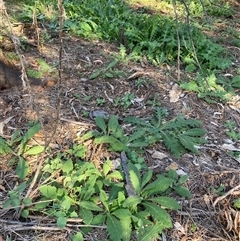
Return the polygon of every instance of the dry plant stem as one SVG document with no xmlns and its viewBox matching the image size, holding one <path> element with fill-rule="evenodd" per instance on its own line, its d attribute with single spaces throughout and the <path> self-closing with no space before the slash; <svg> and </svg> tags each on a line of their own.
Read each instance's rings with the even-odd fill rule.
<svg viewBox="0 0 240 241">
<path fill-rule="evenodd" d="M 48 228 L 50 229 L 61 230 L 63 229 L 55 226 L 57 225 L 53 223 L 37 224 L 36 226 L 36 221 L 34 222 L 24 222 L 12 221 L 1 219 L 0 218 L 0 223 L 7 225 L 5 227 L 13 228 L 15 231 L 18 230 L 23 230 L 28 228 L 31 229 L 36 229 L 40 230 L 43 229 L 48 230 Z M 70 223 L 68 222 L 73 223 L 73 221 L 71 218 L 69 222 L 68 218 L 67 221 L 66 227 L 86 227 L 106 229 L 106 226 L 104 225 L 100 226 L 96 225 L 92 225 L 76 224 L 69 224 Z M 80 220 L 78 219 L 76 219 L 76 223 Z"/>
<path fill-rule="evenodd" d="M 37 36 L 37 47 L 39 51 L 40 49 L 40 41 L 39 32 L 37 18 L 37 12 L 36 14 L 37 10 L 37 2 L 36 0 L 33 12 L 33 26 L 35 27 L 35 31 Z"/>
<path fill-rule="evenodd" d="M 173 4 L 175 17 L 176 23 L 176 31 L 178 44 L 178 48 L 177 63 L 177 74 L 178 72 L 177 77 L 178 81 L 180 81 L 180 42 L 179 31 L 178 16 L 176 8 L 176 0 L 173 0 L 172 2 Z"/>
<path fill-rule="evenodd" d="M 193 50 L 195 60 L 200 70 L 203 72 L 200 64 L 198 60 L 198 58 L 196 52 L 195 46 L 193 42 L 192 35 L 190 29 L 190 22 L 189 18 L 190 14 L 189 9 L 185 1 L 186 0 L 182 0 L 182 2 L 185 8 L 187 16 L 186 14 L 186 20 L 188 28 L 188 31 L 191 43 Z"/>
<path fill-rule="evenodd" d="M 230 190 L 222 196 L 219 197 L 214 201 L 213 206 L 215 209 L 216 204 L 220 201 L 224 199 L 228 196 L 232 194 L 235 190 L 240 189 L 240 184 Z"/>
<path fill-rule="evenodd" d="M 66 119 L 64 118 L 60 118 L 60 120 L 74 124 L 79 125 L 86 126 L 90 126 L 94 127 L 97 125 L 90 123 L 80 122 Z"/>
<path fill-rule="evenodd" d="M 45 145 L 44 150 L 46 150 L 53 138 L 56 133 L 57 127 L 59 123 L 61 98 L 61 89 L 62 71 L 62 52 L 63 40 L 62 36 L 63 16 L 63 11 L 62 0 L 58 0 L 59 12 L 59 27 L 60 25 L 59 32 L 59 38 L 60 42 L 59 53 L 59 59 L 58 78 L 58 84 L 57 82 L 58 90 L 57 106 L 56 115 L 56 119 L 52 134 L 51 135 L 51 136 L 47 141 L 46 134 L 45 132 Z M 25 197 L 25 198 L 29 197 L 32 191 L 32 190 L 36 183 L 38 175 L 39 175 L 41 169 L 44 162 L 44 158 L 42 156 L 40 160 L 38 155 L 38 166 L 36 171 L 32 182 Z"/>
</svg>

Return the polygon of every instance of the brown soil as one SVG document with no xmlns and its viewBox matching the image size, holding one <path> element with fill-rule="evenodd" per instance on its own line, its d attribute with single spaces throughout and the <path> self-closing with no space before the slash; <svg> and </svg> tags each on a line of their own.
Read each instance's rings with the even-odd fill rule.
<svg viewBox="0 0 240 241">
<path fill-rule="evenodd" d="M 44 129 L 34 137 L 34 142 L 42 144 L 49 140 L 51 148 L 56 151 L 63 151 L 70 147 L 79 133 L 84 133 L 94 127 L 94 122 L 87 113 L 91 113 L 97 110 L 105 111 L 112 115 L 118 114 L 120 118 L 130 115 L 145 117 L 150 115 L 153 111 L 153 106 L 146 103 L 157 95 L 157 101 L 170 112 L 169 118 L 173 118 L 182 113 L 188 118 L 193 118 L 202 121 L 203 128 L 207 130 L 207 144 L 201 146 L 199 156 L 188 153 L 177 159 L 171 156 L 164 146 L 159 144 L 148 149 L 164 152 L 167 156 L 164 160 L 155 160 L 147 151 L 145 157 L 148 167 L 153 168 L 155 174 L 165 171 L 170 165 L 189 174 L 188 186 L 193 196 L 186 200 L 181 199 L 182 211 L 170 213 L 175 227 L 167 232 L 157 240 L 192 241 L 235 241 L 240 240 L 240 211 L 233 208 L 232 201 L 240 197 L 240 164 L 239 160 L 229 155 L 225 144 L 232 144 L 240 150 L 240 142 L 230 143 L 224 125 L 227 120 L 235 121 L 240 132 L 240 104 L 234 100 L 226 104 L 210 104 L 193 93 L 183 91 L 176 102 L 170 102 L 170 93 L 177 81 L 177 66 L 162 66 L 154 67 L 145 61 L 138 63 L 118 63 L 113 69 L 120 71 L 116 77 L 107 78 L 102 75 L 95 79 L 88 78 L 97 69 L 104 70 L 110 62 L 114 60 L 114 55 L 119 51 L 117 46 L 98 41 L 89 41 L 67 35 L 63 38 L 63 60 L 62 80 L 60 84 L 60 94 L 58 98 L 58 85 L 39 90 L 34 87 L 30 90 L 21 91 L 11 88 L 0 92 L 0 127 L 4 126 L 1 135 L 8 140 L 16 129 L 26 131 L 28 121 L 39 119 Z M 46 229 L 25 231 L 28 228 L 18 226 L 21 220 L 16 220 L 14 210 L 1 210 L 0 211 L 0 240 L 6 240 L 7 236 L 14 240 L 69 240 L 69 232 L 72 228 L 61 230 L 51 230 L 46 220 Z M 36 58 L 42 58 L 52 66 L 58 61 L 59 41 L 53 38 L 51 43 L 45 43 L 39 50 L 32 46 L 24 54 L 27 62 L 34 67 Z M 19 182 L 13 169 L 9 164 L 9 157 L 0 156 L 0 208 L 7 197 L 8 191 L 14 188 Z M 121 107 L 114 107 L 112 101 L 128 92 L 133 94 L 137 101 L 125 110 Z M 94 150 L 88 161 L 94 161 L 96 165 L 104 161 L 109 154 L 104 147 Z M 85 240 L 108 240 L 103 229 L 94 229 Z M 224 186 L 224 195 L 221 200 L 218 193 L 214 192 L 220 185 Z M 58 118 L 57 111 L 59 104 L 59 98 L 61 103 L 60 108 L 60 122 L 55 132 L 55 125 Z M 37 168 L 38 161 L 36 158 L 29 163 L 33 171 Z M 32 216 L 29 221 L 41 222 L 41 217 Z M 240 52 L 235 51 L 236 60 L 240 61 Z M 105 104 L 99 105 L 97 99 L 105 99 Z M 140 85 L 136 84 L 143 77 L 147 80 Z M 229 71 L 236 72 L 237 66 L 233 67 Z M 135 73 L 136 77 L 128 78 Z M 182 77 L 186 74 L 181 72 Z M 85 99 L 91 96 L 89 100 Z"/>
</svg>

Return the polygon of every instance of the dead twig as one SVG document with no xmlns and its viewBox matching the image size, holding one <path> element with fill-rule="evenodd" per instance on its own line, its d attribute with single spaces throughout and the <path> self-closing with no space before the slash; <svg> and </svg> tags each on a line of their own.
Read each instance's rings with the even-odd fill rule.
<svg viewBox="0 0 240 241">
<path fill-rule="evenodd" d="M 230 190 L 222 196 L 219 197 L 214 201 L 213 206 L 215 209 L 216 204 L 220 201 L 224 199 L 228 196 L 230 195 L 235 191 L 240 188 L 240 184 L 236 186 Z"/>
</svg>

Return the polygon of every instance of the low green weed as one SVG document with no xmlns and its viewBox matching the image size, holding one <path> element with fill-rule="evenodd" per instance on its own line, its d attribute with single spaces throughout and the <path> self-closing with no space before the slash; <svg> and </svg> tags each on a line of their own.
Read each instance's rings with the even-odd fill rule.
<svg viewBox="0 0 240 241">
<path fill-rule="evenodd" d="M 200 128 L 201 122 L 191 119 L 186 119 L 181 115 L 174 119 L 166 122 L 167 112 L 165 108 L 157 108 L 155 115 L 146 120 L 135 117 L 129 117 L 125 118 L 125 121 L 134 125 L 135 126 L 130 135 L 125 134 L 123 129 L 119 123 L 117 116 L 112 116 L 107 124 L 103 118 L 99 117 L 96 118 L 96 123 L 102 132 L 95 131 L 89 132 L 82 137 L 82 140 L 88 139 L 94 137 L 94 142 L 98 144 L 108 143 L 110 147 L 110 150 L 119 151 L 126 151 L 131 153 L 131 150 L 137 150 L 141 152 L 141 149 L 157 142 L 163 142 L 175 157 L 180 157 L 180 155 L 187 151 L 190 151 L 196 154 L 198 154 L 197 148 L 195 146 L 207 142 L 203 137 L 206 133 L 205 130 Z"/>
<path fill-rule="evenodd" d="M 240 140 L 240 133 L 237 128 L 236 123 L 233 121 L 231 121 L 227 120 L 224 126 L 226 128 L 227 128 L 226 134 L 236 142 L 236 141 Z"/>
</svg>

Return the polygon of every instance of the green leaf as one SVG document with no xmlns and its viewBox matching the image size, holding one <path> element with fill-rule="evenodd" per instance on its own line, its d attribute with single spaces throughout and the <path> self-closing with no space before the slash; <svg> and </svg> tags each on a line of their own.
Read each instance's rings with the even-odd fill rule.
<svg viewBox="0 0 240 241">
<path fill-rule="evenodd" d="M 103 211 L 103 209 L 99 207 L 99 206 L 92 202 L 88 201 L 81 201 L 80 204 L 81 207 L 87 209 L 87 210 L 96 211 Z"/>
<path fill-rule="evenodd" d="M 9 153 L 14 154 L 14 152 L 5 140 L 1 137 L 0 138 L 0 154 L 1 154 L 5 155 Z"/>
<path fill-rule="evenodd" d="M 106 136 L 108 135 L 104 136 L 103 136 L 95 138 L 94 142 L 97 144 L 101 144 L 106 143 L 110 144 L 111 148 L 115 151 L 122 151 L 126 149 L 126 145 L 121 142 L 117 139 L 112 136 Z"/>
<path fill-rule="evenodd" d="M 47 198 L 49 199 L 53 199 L 57 198 L 57 188 L 53 186 L 47 185 L 43 185 L 45 186 L 41 186 L 39 189 L 42 195 Z"/>
<path fill-rule="evenodd" d="M 138 235 L 138 241 L 151 241 L 155 239 L 153 238 L 157 238 L 159 237 L 159 233 L 163 233 L 162 232 L 163 229 L 161 224 L 155 223 L 157 224 L 150 225 L 152 226 L 143 227 L 139 230 Z"/>
<path fill-rule="evenodd" d="M 172 222 L 170 217 L 166 210 L 163 209 L 157 205 L 150 202 L 143 202 L 143 204 L 146 208 L 146 211 L 148 211 L 154 219 L 161 223 L 163 228 L 168 228 L 172 227 Z"/>
<path fill-rule="evenodd" d="M 194 137 L 199 136 L 204 136 L 206 133 L 207 132 L 203 129 L 199 128 L 194 128 L 184 131 L 184 135 L 191 136 L 196 136 Z"/>
<path fill-rule="evenodd" d="M 124 219 L 131 216 L 131 211 L 130 213 L 129 209 L 125 209 L 121 208 L 116 210 L 112 213 L 112 214 L 118 218 L 119 219 Z"/>
<path fill-rule="evenodd" d="M 69 200 L 65 199 L 66 200 L 63 200 L 61 204 L 61 208 L 65 210 L 65 211 L 69 210 L 71 206 L 71 202 Z"/>
<path fill-rule="evenodd" d="M 101 72 L 101 70 L 97 70 L 91 74 L 89 78 L 91 80 L 96 78 L 100 76 Z"/>
<path fill-rule="evenodd" d="M 175 190 L 176 194 L 177 193 L 181 196 L 189 198 L 191 195 L 190 191 L 185 187 L 180 186 L 176 186 L 172 188 Z"/>
<path fill-rule="evenodd" d="M 114 67 L 119 61 L 120 60 L 115 59 L 117 60 L 112 61 L 107 67 L 105 70 L 108 70 Z"/>
<path fill-rule="evenodd" d="M 140 175 L 139 171 L 136 167 L 135 165 L 130 162 L 128 164 L 129 174 L 132 185 L 134 188 L 137 194 L 139 195 L 141 190 Z"/>
<path fill-rule="evenodd" d="M 133 133 L 129 138 L 128 142 L 131 142 L 140 138 L 143 137 L 146 132 L 146 129 L 139 129 L 139 130 Z"/>
<path fill-rule="evenodd" d="M 186 182 L 189 178 L 189 176 L 187 175 L 183 175 L 179 178 L 178 183 L 178 184 L 182 184 Z"/>
<path fill-rule="evenodd" d="M 69 159 L 63 163 L 62 167 L 62 171 L 67 174 L 71 171 L 73 170 L 73 163 L 71 159 Z"/>
<path fill-rule="evenodd" d="M 123 201 L 122 206 L 125 208 L 129 208 L 134 207 L 141 203 L 142 202 L 142 198 L 137 196 L 132 196 L 127 198 Z"/>
<path fill-rule="evenodd" d="M 109 234 L 111 239 L 115 241 L 121 241 L 122 237 L 122 228 L 121 224 L 119 220 L 113 216 L 109 214 L 107 216 L 106 226 L 107 224 L 107 230 Z"/>
<path fill-rule="evenodd" d="M 84 241 L 84 240 L 83 236 L 81 232 L 78 232 L 74 235 L 72 235 L 70 236 L 71 240 L 72 241 Z"/>
<path fill-rule="evenodd" d="M 27 155 L 35 155 L 39 154 L 43 152 L 45 147 L 43 146 L 35 146 L 27 150 L 24 154 Z"/>
<path fill-rule="evenodd" d="M 21 212 L 21 217 L 26 218 L 28 218 L 29 214 L 29 210 L 25 209 Z"/>
<path fill-rule="evenodd" d="M 83 221 L 86 225 L 90 225 L 92 223 L 93 217 L 93 213 L 91 211 L 84 208 L 81 208 L 80 211 L 80 216 L 83 220 Z"/>
<path fill-rule="evenodd" d="M 87 132 L 87 133 L 80 137 L 80 141 L 84 141 L 92 138 L 93 137 L 98 135 L 99 133 L 95 131 L 91 131 Z"/>
<path fill-rule="evenodd" d="M 181 208 L 181 207 L 177 201 L 170 197 L 164 196 L 159 196 L 161 197 L 156 197 L 149 199 L 150 201 L 160 204 L 162 207 L 167 208 L 173 210 L 177 210 Z"/>
<path fill-rule="evenodd" d="M 176 137 L 177 136 L 175 136 L 169 132 L 164 132 L 162 133 L 163 135 L 163 141 L 166 146 L 171 152 L 174 156 L 174 157 L 179 158 L 181 154 L 183 154 L 185 152 L 185 148 L 184 148 Z"/>
<path fill-rule="evenodd" d="M 64 228 L 66 226 L 67 222 L 67 218 L 65 217 L 61 216 L 57 218 L 57 226 L 61 228 Z"/>
<path fill-rule="evenodd" d="M 26 198 L 24 199 L 23 200 L 23 204 L 26 205 L 32 205 L 32 200 L 30 198 Z"/>
<path fill-rule="evenodd" d="M 190 141 L 188 136 L 184 135 L 179 135 L 179 137 L 178 137 L 181 143 L 186 149 L 191 151 L 192 152 L 196 154 L 199 154 L 198 150 L 194 147 L 193 143 Z"/>
<path fill-rule="evenodd" d="M 123 180 L 124 178 L 123 174 L 119 171 L 117 170 L 107 175 L 107 179 L 112 179 Z"/>
<path fill-rule="evenodd" d="M 107 175 L 111 170 L 112 168 L 112 164 L 110 160 L 108 158 L 107 161 L 104 163 L 103 168 L 103 172 L 104 176 L 108 176 Z"/>
<path fill-rule="evenodd" d="M 24 152 L 25 147 L 28 140 L 30 140 L 40 129 L 41 131 L 41 127 L 40 123 L 38 123 L 28 129 L 26 133 L 24 135 L 21 141 L 19 148 L 18 155 L 19 155 L 23 152 Z"/>
<path fill-rule="evenodd" d="M 105 191 L 104 190 L 100 190 L 100 199 L 102 203 L 103 204 L 107 211 L 109 211 L 108 198 L 108 197 Z"/>
<path fill-rule="evenodd" d="M 120 219 L 120 223 L 122 228 L 122 240 L 125 241 L 129 241 L 131 240 L 132 224 L 131 217 L 130 216 Z"/>
<path fill-rule="evenodd" d="M 157 193 L 163 193 L 165 191 L 172 185 L 173 181 L 172 179 L 165 177 L 162 176 L 160 177 L 152 183 L 149 184 L 143 189 L 142 194 L 145 198 L 146 195 L 147 197 Z"/>
<path fill-rule="evenodd" d="M 19 159 L 16 170 L 16 173 L 21 180 L 24 180 L 27 175 L 29 170 L 29 166 L 27 162 L 20 156 L 19 155 Z"/>
<path fill-rule="evenodd" d="M 153 173 L 153 171 L 152 170 L 148 170 L 143 176 L 141 184 L 141 188 L 142 188 L 151 180 Z"/>
<path fill-rule="evenodd" d="M 95 120 L 97 126 L 102 130 L 104 134 L 107 134 L 107 128 L 104 118 L 100 116 L 97 116 Z"/>
<path fill-rule="evenodd" d="M 112 115 L 108 122 L 108 135 L 111 133 L 115 133 L 119 125 L 118 120 L 118 116 L 114 115 L 113 117 Z"/>
<path fill-rule="evenodd" d="M 106 215 L 107 214 L 101 213 L 97 215 L 94 215 L 93 219 L 91 224 L 94 225 L 100 225 L 104 223 L 105 223 Z"/>
</svg>

